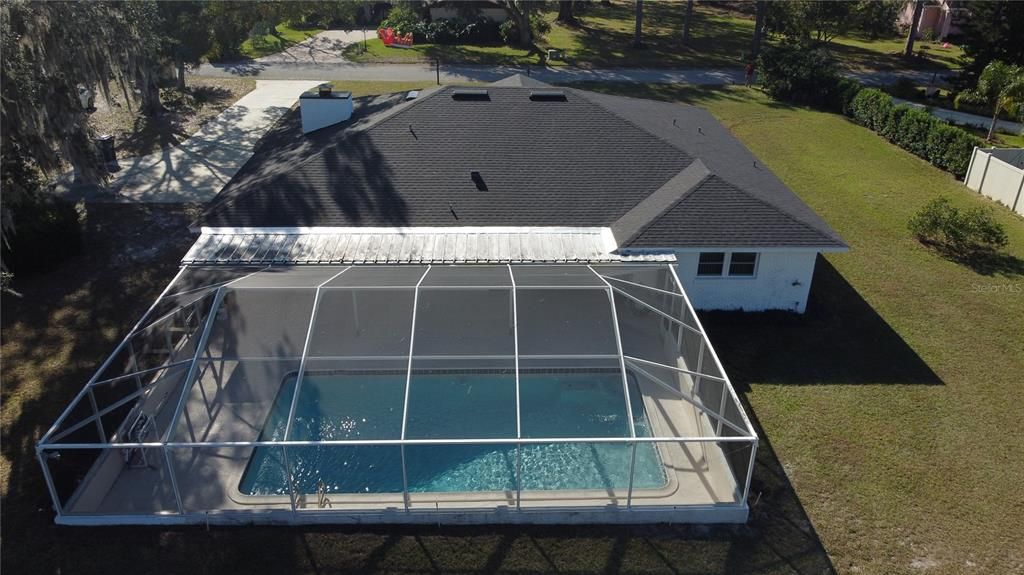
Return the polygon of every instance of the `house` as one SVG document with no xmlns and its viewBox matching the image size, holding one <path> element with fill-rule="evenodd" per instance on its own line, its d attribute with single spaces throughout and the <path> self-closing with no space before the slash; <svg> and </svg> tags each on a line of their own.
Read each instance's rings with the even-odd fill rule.
<svg viewBox="0 0 1024 575">
<path fill-rule="evenodd" d="M 587 249 L 606 257 L 673 258 L 686 291 L 697 309 L 805 310 L 817 253 L 847 250 L 844 241 L 708 112 L 700 108 L 552 86 L 518 75 L 478 89 L 444 87 L 421 91 L 413 97 L 399 94 L 356 102 L 350 118 L 304 135 L 300 112 L 287 117 L 264 141 L 253 157 L 208 206 L 197 224 L 203 234 L 185 261 L 205 264 L 226 256 L 213 251 L 233 235 L 233 241 L 263 242 L 268 231 L 311 234 L 379 233 L 385 240 L 410 231 L 446 232 L 569 233 L 585 234 L 591 243 Z M 253 248 L 229 254 L 238 264 L 266 261 L 266 251 Z M 366 254 L 317 254 L 326 261 L 353 262 Z M 301 99 L 303 114 L 324 103 L 316 97 Z M 582 253 L 548 254 L 554 261 L 582 260 Z M 353 105 L 350 100 L 334 98 L 325 101 L 347 109 Z M 391 253 L 386 261 L 407 261 L 409 254 Z M 496 254 L 495 261 L 518 261 L 514 254 Z M 293 255 L 284 258 L 291 263 L 313 263 Z"/>
<path fill-rule="evenodd" d="M 483 87 L 432 89 L 356 100 L 326 87 L 301 96 L 299 110 L 286 116 L 199 218 L 200 234 L 170 284 L 40 439 L 36 451 L 58 523 L 70 525 L 312 523 L 740 523 L 746 520 L 759 438 L 694 308 L 804 310 L 817 253 L 847 249 L 842 240 L 705 110 L 550 86 L 518 75 Z"/>
<path fill-rule="evenodd" d="M 969 11 L 957 0 L 939 0 L 935 2 L 928 2 L 923 7 L 916 31 L 916 37 L 921 38 L 929 37 L 938 41 L 944 41 L 948 36 L 959 34 L 961 25 L 964 19 L 969 16 Z M 904 31 L 912 25 L 915 8 L 915 2 L 912 0 L 905 2 L 897 17 L 897 23 Z"/>
</svg>

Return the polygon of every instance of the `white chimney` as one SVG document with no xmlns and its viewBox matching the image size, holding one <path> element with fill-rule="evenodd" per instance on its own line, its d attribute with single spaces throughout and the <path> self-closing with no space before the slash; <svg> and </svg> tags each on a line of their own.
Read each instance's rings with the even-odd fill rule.
<svg viewBox="0 0 1024 575">
<path fill-rule="evenodd" d="M 351 92 L 343 91 L 333 91 L 330 84 L 323 84 L 315 90 L 303 93 L 299 98 L 303 133 L 307 133 L 348 120 L 352 116 L 353 106 Z"/>
</svg>

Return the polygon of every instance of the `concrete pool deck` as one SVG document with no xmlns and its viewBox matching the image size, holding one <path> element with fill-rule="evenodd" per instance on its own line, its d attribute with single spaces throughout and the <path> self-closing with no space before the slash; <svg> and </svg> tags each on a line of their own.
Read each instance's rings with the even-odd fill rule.
<svg viewBox="0 0 1024 575">
<path fill-rule="evenodd" d="M 668 482 L 660 489 L 634 489 L 631 503 L 634 509 L 657 509 L 669 522 L 694 517 L 703 522 L 745 520 L 746 508 L 738 503 L 742 491 L 728 465 L 723 448 L 747 448 L 745 443 L 664 443 L 656 444 Z M 248 496 L 237 489 L 252 453 L 253 447 L 223 447 L 219 448 L 175 448 L 170 451 L 183 507 L 193 522 L 207 520 L 209 513 L 226 522 L 292 522 L 290 497 Z M 387 522 L 420 521 L 419 512 L 454 513 L 455 522 L 506 522 L 503 517 L 516 515 L 516 491 L 497 492 L 410 493 L 407 512 L 401 494 L 326 494 L 323 508 L 316 494 L 299 495 L 295 513 L 321 516 L 317 522 L 330 522 L 323 517 L 330 513 L 338 522 Z M 177 506 L 165 459 L 158 447 L 146 451 L 152 467 L 130 468 L 121 464 L 121 450 L 111 450 L 96 468 L 119 469 L 90 477 L 70 504 L 66 517 L 73 524 L 76 515 L 102 517 L 133 515 L 176 514 Z M 225 373 L 221 390 L 214 389 L 211 364 L 194 388 L 185 412 L 193 423 L 206 412 L 205 435 L 225 429 L 258 434 L 273 398 L 267 388 L 268 397 L 228 393 L 234 384 L 230 373 Z M 627 507 L 627 489 L 523 491 L 519 506 L 537 521 L 551 520 L 558 523 L 565 513 L 594 512 L 592 520 Z M 698 408 L 677 398 L 661 386 L 642 379 L 639 385 L 653 433 L 658 436 L 714 437 L 712 422 Z M 162 402 L 161 412 L 174 409 L 155 388 L 146 401 Z M 681 375 L 679 382 L 688 392 L 689 378 Z M 177 514 L 161 517 L 181 519 Z M 232 512 L 246 513 L 232 518 Z"/>
</svg>

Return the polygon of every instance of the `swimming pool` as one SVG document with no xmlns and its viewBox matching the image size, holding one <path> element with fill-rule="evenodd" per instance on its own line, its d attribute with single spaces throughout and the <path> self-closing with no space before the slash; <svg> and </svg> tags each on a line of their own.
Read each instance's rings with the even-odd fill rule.
<svg viewBox="0 0 1024 575">
<path fill-rule="evenodd" d="M 516 436 L 515 376 L 513 370 L 426 370 L 414 373 L 409 386 L 409 410 L 405 436 L 410 439 L 507 438 Z M 292 440 L 397 439 L 401 434 L 406 378 L 404 370 L 392 373 L 308 372 L 303 380 L 291 436 Z M 520 371 L 520 418 L 523 437 L 629 437 L 628 419 L 619 370 L 556 370 Z M 409 492 L 470 492 L 516 490 L 516 449 L 514 445 L 409 445 L 404 449 Z M 287 454 L 299 493 L 315 494 L 321 481 L 328 493 L 401 493 L 403 488 L 401 447 L 395 446 L 316 446 L 288 447 Z M 560 443 L 522 446 L 522 488 L 526 490 L 610 489 L 628 487 L 632 445 Z M 287 495 L 289 490 L 284 471 L 282 448 L 256 446 L 238 487 L 244 495 Z M 654 443 L 640 443 L 636 450 L 634 488 L 661 488 L 667 483 L 663 466 Z M 260 434 L 260 441 L 282 440 L 297 378 L 293 374 L 284 381 Z M 630 396 L 637 436 L 650 436 L 650 427 L 634 377 L 630 377 Z"/>
</svg>

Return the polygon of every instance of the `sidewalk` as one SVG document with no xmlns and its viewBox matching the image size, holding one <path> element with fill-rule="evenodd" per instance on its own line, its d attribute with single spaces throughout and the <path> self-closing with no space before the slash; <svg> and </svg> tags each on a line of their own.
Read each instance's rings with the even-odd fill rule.
<svg viewBox="0 0 1024 575">
<path fill-rule="evenodd" d="M 104 188 L 71 185 L 69 175 L 57 187 L 59 193 L 73 200 L 82 199 L 95 202 L 141 202 L 164 203 L 205 202 L 214 197 L 251 156 L 257 143 L 270 127 L 295 103 L 302 92 L 316 86 L 317 81 L 271 81 L 259 80 L 255 89 L 203 126 L 181 145 L 144 156 L 118 160 L 121 168 Z"/>
<path fill-rule="evenodd" d="M 987 130 L 991 124 L 991 118 L 959 111 L 936 107 L 930 107 L 923 104 L 913 102 L 897 98 L 893 98 L 893 102 L 897 104 L 904 104 L 913 107 L 929 111 L 932 115 L 951 123 L 961 125 L 969 125 L 981 128 Z M 1005 133 L 1018 134 L 1024 133 L 1024 127 L 1021 123 L 999 119 L 997 123 L 997 131 L 1001 131 Z"/>
</svg>

